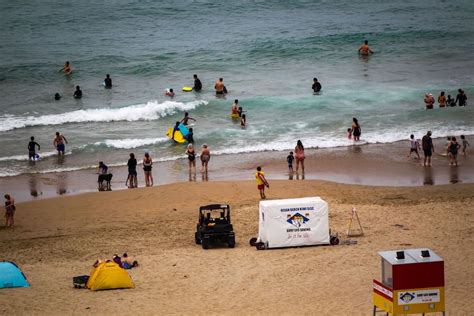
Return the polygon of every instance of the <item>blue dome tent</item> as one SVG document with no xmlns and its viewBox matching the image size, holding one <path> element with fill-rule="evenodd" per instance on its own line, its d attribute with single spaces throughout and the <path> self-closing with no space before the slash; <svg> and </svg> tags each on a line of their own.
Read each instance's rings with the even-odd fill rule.
<svg viewBox="0 0 474 316">
<path fill-rule="evenodd" d="M 29 287 L 29 284 L 25 276 L 16 264 L 12 262 L 6 261 L 2 261 L 0 264 L 0 289 L 4 288 L 23 287 Z"/>
</svg>

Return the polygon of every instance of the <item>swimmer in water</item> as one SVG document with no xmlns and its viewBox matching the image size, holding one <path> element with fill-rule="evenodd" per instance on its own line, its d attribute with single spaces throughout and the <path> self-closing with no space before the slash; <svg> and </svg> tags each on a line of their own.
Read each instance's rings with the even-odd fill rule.
<svg viewBox="0 0 474 316">
<path fill-rule="evenodd" d="M 68 75 L 72 73 L 72 67 L 70 65 L 69 61 L 66 61 L 66 62 L 63 67 L 63 68 L 60 69 L 59 72 L 63 71 L 64 73 Z"/>
<path fill-rule="evenodd" d="M 82 89 L 81 91 L 80 86 L 76 86 L 76 90 L 73 95 L 74 98 L 77 99 L 81 99 L 82 97 Z"/>
<path fill-rule="evenodd" d="M 238 99 L 235 99 L 233 105 L 232 103 L 231 112 L 232 117 L 239 117 L 238 106 L 238 101 L 239 103 Z"/>
<path fill-rule="evenodd" d="M 359 50 L 358 51 L 360 55 L 368 56 L 369 55 L 375 53 L 369 48 L 368 41 L 369 40 L 365 40 L 364 44 L 360 46 Z"/>
<path fill-rule="evenodd" d="M 175 95 L 175 94 L 172 88 L 171 89 L 167 89 L 165 92 L 165 96 L 174 97 Z"/>
<path fill-rule="evenodd" d="M 313 78 L 313 83 L 312 88 L 314 93 L 316 93 L 320 92 L 321 88 L 322 88 L 320 83 L 319 82 L 317 78 Z"/>
<path fill-rule="evenodd" d="M 66 138 L 58 132 L 56 132 L 56 135 L 53 141 L 53 146 L 57 149 L 58 153 L 59 156 L 63 155 L 64 157 L 65 149 L 65 143 L 67 144 L 68 142 Z"/>
<path fill-rule="evenodd" d="M 242 107 L 240 106 L 239 105 L 238 110 L 239 117 L 242 117 L 242 114 L 245 112 L 248 112 L 246 111 L 244 111 Z"/>
<path fill-rule="evenodd" d="M 59 93 L 55 93 L 55 97 L 54 95 L 55 100 L 60 100 L 61 99 L 61 95 Z"/>
<path fill-rule="evenodd" d="M 201 91 L 202 89 L 202 84 L 200 80 L 197 75 L 198 74 L 194 74 L 193 77 L 194 81 L 194 85 L 193 90 L 196 91 Z"/>
<path fill-rule="evenodd" d="M 174 141 L 175 132 L 178 131 L 179 131 L 179 126 L 180 122 L 177 121 L 175 124 L 174 128 L 173 129 L 172 137 L 171 137 Z"/>
<path fill-rule="evenodd" d="M 105 88 L 109 88 L 108 89 L 112 88 L 112 79 L 110 78 L 110 74 L 106 74 L 106 78 L 104 80 L 104 84 Z"/>
<path fill-rule="evenodd" d="M 222 95 L 228 92 L 227 91 L 227 90 L 223 83 L 223 78 L 220 78 L 216 81 L 215 86 L 216 95 Z"/>
<path fill-rule="evenodd" d="M 184 117 L 181 121 L 182 124 L 183 122 L 183 125 L 187 126 L 188 124 L 188 120 L 192 120 L 192 121 L 196 122 L 196 119 L 195 119 L 191 117 L 190 117 L 188 112 L 186 112 L 184 113 Z"/>
<path fill-rule="evenodd" d="M 242 114 L 241 119 L 241 127 L 244 128 L 246 127 L 246 115 L 244 114 Z"/>
</svg>

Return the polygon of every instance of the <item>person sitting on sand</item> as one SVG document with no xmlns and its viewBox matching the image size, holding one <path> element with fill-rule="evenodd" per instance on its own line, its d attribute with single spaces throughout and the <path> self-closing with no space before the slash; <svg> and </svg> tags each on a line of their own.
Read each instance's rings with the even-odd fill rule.
<svg viewBox="0 0 474 316">
<path fill-rule="evenodd" d="M 176 96 L 175 95 L 174 91 L 171 87 L 169 90 L 168 88 L 165 92 L 165 96 L 172 97 Z"/>
<path fill-rule="evenodd" d="M 137 260 L 133 260 L 133 258 L 129 257 L 127 253 L 124 253 L 121 259 L 121 263 L 123 268 L 126 269 L 131 269 L 135 267 L 138 267 L 138 262 Z"/>
<path fill-rule="evenodd" d="M 83 94 L 81 88 L 80 90 L 80 86 L 76 86 L 76 90 L 73 95 L 74 98 L 77 99 L 81 99 Z"/>
<path fill-rule="evenodd" d="M 191 117 L 190 117 L 188 112 L 185 112 L 184 114 L 184 118 L 179 122 L 184 123 L 182 124 L 186 126 L 188 125 L 188 121 L 191 120 L 195 122 L 196 122 L 196 119 L 195 119 Z"/>
<path fill-rule="evenodd" d="M 269 188 L 269 185 L 266 179 L 261 167 L 259 166 L 258 165 L 257 170 L 255 176 L 257 184 L 257 187 L 259 191 L 261 199 L 266 199 L 265 192 L 265 187 Z"/>
<path fill-rule="evenodd" d="M 72 72 L 72 68 L 69 61 L 66 61 L 63 67 L 58 71 L 62 72 L 61 71 L 65 73 L 67 75 L 71 74 Z"/>
<path fill-rule="evenodd" d="M 368 40 L 365 40 L 364 44 L 359 47 L 358 53 L 361 55 L 367 56 L 374 53 L 370 48 L 368 44 Z"/>
<path fill-rule="evenodd" d="M 425 108 L 428 109 L 433 109 L 433 106 L 435 102 L 433 95 L 431 93 L 427 93 L 426 95 L 425 93 L 424 103 L 425 101 Z"/>
</svg>

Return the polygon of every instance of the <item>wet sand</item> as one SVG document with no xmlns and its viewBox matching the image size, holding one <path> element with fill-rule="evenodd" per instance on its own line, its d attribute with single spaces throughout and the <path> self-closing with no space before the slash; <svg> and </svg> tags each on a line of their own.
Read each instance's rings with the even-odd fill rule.
<svg viewBox="0 0 474 316">
<path fill-rule="evenodd" d="M 199 171 L 199 160 L 197 164 L 196 176 L 188 174 L 188 163 L 186 158 L 174 161 L 155 163 L 153 171 L 155 185 L 193 181 L 251 180 L 254 176 L 255 167 L 259 165 L 263 167 L 269 179 L 312 180 L 324 180 L 342 183 L 381 186 L 414 186 L 468 183 L 474 183 L 474 160 L 472 156 L 459 155 L 459 167 L 449 167 L 447 157 L 439 154 L 445 151 L 445 139 L 434 139 L 436 152 L 433 157 L 433 167 L 421 167 L 422 160 L 406 159 L 409 148 L 409 141 L 385 144 L 358 145 L 336 148 L 307 150 L 305 163 L 306 167 L 304 175 L 289 175 L 285 156 L 290 152 L 264 152 L 244 154 L 213 156 L 209 165 L 209 174 L 204 178 Z M 0 192 L 8 192 L 14 195 L 18 202 L 86 192 L 97 191 L 97 176 L 94 169 L 78 171 L 43 174 L 28 174 L 0 179 Z M 127 167 L 110 167 L 113 174 L 112 190 L 126 189 L 125 182 L 127 175 Z M 138 170 L 139 186 L 144 186 L 143 173 L 139 165 Z M 103 161 L 107 162 L 106 156 Z"/>
</svg>

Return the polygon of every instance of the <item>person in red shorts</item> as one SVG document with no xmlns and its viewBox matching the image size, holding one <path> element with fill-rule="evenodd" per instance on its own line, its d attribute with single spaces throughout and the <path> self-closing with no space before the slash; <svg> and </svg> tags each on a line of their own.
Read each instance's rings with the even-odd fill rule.
<svg viewBox="0 0 474 316">
<path fill-rule="evenodd" d="M 266 199 L 265 192 L 265 185 L 268 189 L 269 187 L 269 185 L 260 166 L 258 166 L 257 169 L 257 171 L 255 175 L 256 180 L 258 189 L 260 193 L 261 199 Z"/>
</svg>

